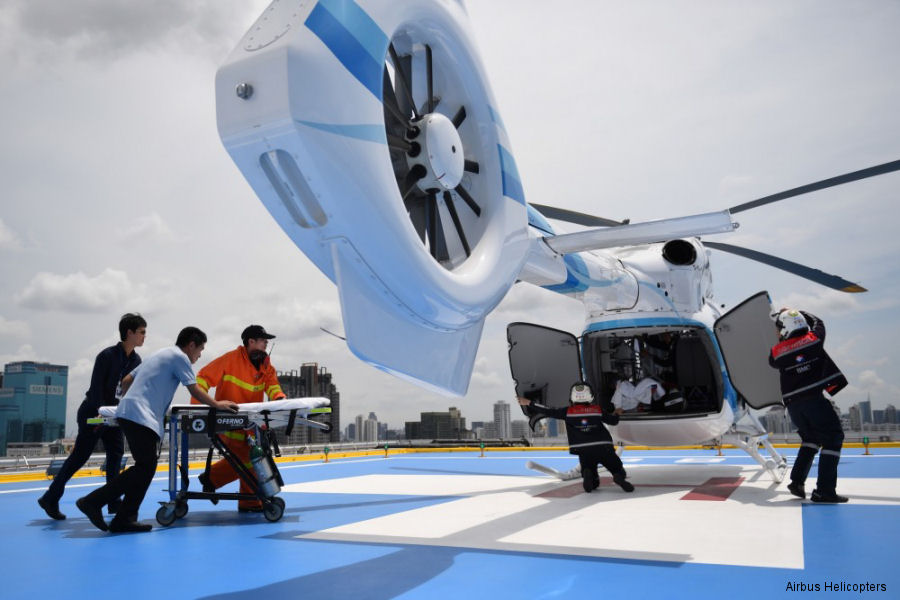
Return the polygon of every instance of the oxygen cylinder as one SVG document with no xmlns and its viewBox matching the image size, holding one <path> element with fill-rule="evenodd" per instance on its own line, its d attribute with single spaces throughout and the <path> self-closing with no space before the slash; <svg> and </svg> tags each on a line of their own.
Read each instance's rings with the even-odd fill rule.
<svg viewBox="0 0 900 600">
<path fill-rule="evenodd" d="M 258 480 L 259 487 L 263 495 L 269 498 L 273 497 L 280 491 L 280 487 L 276 479 L 275 474 L 267 458 L 265 453 L 258 444 L 252 444 L 250 451 L 250 459 Z"/>
</svg>

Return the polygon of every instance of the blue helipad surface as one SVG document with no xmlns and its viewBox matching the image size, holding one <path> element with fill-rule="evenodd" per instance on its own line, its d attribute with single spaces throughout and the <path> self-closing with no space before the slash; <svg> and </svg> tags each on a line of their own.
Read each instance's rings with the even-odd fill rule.
<svg viewBox="0 0 900 600">
<path fill-rule="evenodd" d="M 169 527 L 156 526 L 151 533 L 112 535 L 98 531 L 76 509 L 73 502 L 102 482 L 95 478 L 72 479 L 60 507 L 69 519 L 52 522 L 35 504 L 46 483 L 0 484 L 0 564 L 5 572 L 3 598 L 352 598 L 588 598 L 698 598 L 714 593 L 733 598 L 794 596 L 809 587 L 828 597 L 900 597 L 900 569 L 896 569 L 896 548 L 900 535 L 900 452 L 889 448 L 864 457 L 861 450 L 844 449 L 838 490 L 852 498 L 847 506 L 815 505 L 789 496 L 783 484 L 775 484 L 743 453 L 728 450 L 721 458 L 713 451 L 627 451 L 623 457 L 637 491 L 628 495 L 605 479 L 598 492 L 583 494 L 579 482 L 560 481 L 526 469 L 529 459 L 563 471 L 576 464 L 564 451 L 422 454 L 283 464 L 285 516 L 274 524 L 259 515 L 238 513 L 234 502 L 191 501 L 188 515 Z M 157 476 L 142 507 L 141 519 L 153 523 L 158 501 L 167 499 L 167 477 Z M 785 450 L 790 463 L 795 451 Z"/>
</svg>

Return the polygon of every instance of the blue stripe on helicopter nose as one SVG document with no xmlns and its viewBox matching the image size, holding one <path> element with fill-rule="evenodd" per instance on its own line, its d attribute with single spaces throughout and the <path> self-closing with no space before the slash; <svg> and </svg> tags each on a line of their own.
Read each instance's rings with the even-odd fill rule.
<svg viewBox="0 0 900 600">
<path fill-rule="evenodd" d="M 525 205 L 524 194 L 515 162 L 511 154 L 502 146 L 498 144 L 499 157 L 501 165 L 502 179 L 503 195 L 511 198 Z"/>
<path fill-rule="evenodd" d="M 305 23 L 306 27 L 316 35 L 353 76 L 369 90 L 380 102 L 382 94 L 382 81 L 384 65 L 384 58 L 389 42 L 388 38 L 370 16 L 357 4 L 351 0 L 320 0 L 310 14 Z"/>
</svg>

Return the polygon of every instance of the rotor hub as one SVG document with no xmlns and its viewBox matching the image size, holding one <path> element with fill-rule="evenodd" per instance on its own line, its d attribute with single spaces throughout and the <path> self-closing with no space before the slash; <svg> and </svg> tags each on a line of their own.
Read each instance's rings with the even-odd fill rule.
<svg viewBox="0 0 900 600">
<path fill-rule="evenodd" d="M 464 174 L 465 163 L 462 142 L 457 129 L 449 118 L 439 113 L 432 113 L 424 116 L 416 125 L 420 132 L 411 140 L 419 145 L 421 149 L 415 156 L 407 156 L 410 168 L 420 164 L 427 172 L 416 184 L 422 191 L 435 190 L 452 190 L 458 186 Z"/>
</svg>

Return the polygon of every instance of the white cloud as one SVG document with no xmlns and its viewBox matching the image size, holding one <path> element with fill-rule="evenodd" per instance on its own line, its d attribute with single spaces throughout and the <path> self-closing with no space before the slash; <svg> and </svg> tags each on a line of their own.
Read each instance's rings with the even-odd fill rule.
<svg viewBox="0 0 900 600">
<path fill-rule="evenodd" d="M 179 240 L 173 231 L 157 212 L 137 218 L 133 223 L 116 232 L 116 238 L 121 242 L 131 244 L 148 241 L 161 243 L 177 241 Z"/>
<path fill-rule="evenodd" d="M 1 316 L 0 317 L 0 338 L 6 337 L 27 338 L 31 336 L 31 328 L 27 322 L 16 320 L 8 320 Z"/>
<path fill-rule="evenodd" d="M 472 383 L 479 386 L 501 385 L 510 381 L 508 376 L 504 377 L 500 375 L 486 356 L 479 356 L 475 362 L 472 377 Z"/>
<path fill-rule="evenodd" d="M 16 232 L 11 229 L 0 218 L 0 249 L 13 250 L 22 250 L 22 244 Z"/>
<path fill-rule="evenodd" d="M 863 370 L 859 375 L 857 379 L 858 385 L 864 389 L 882 388 L 885 384 L 884 380 L 873 370 Z"/>
<path fill-rule="evenodd" d="M 125 271 L 107 268 L 96 276 L 91 277 L 80 271 L 72 274 L 62 275 L 40 271 L 15 298 L 19 305 L 40 310 L 57 310 L 73 312 L 98 312 L 125 309 L 146 311 L 146 306 L 163 304 L 167 295 L 165 291 L 154 298 L 147 284 L 133 284 Z"/>
<path fill-rule="evenodd" d="M 5 364 L 13 362 L 26 361 L 39 361 L 43 360 L 37 353 L 33 347 L 29 344 L 26 344 L 19 347 L 15 352 L 8 354 L 0 354 L 0 364 Z"/>
</svg>

